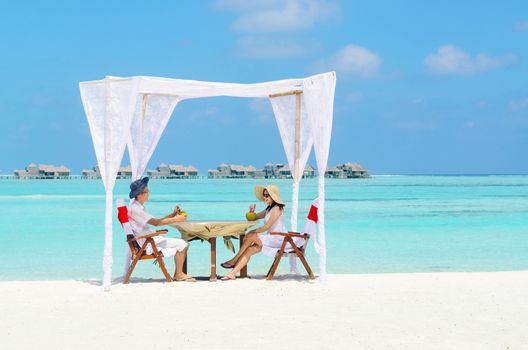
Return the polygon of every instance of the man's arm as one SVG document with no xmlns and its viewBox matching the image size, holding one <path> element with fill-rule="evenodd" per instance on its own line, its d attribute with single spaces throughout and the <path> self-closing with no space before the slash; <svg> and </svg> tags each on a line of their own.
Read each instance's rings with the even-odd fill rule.
<svg viewBox="0 0 528 350">
<path fill-rule="evenodd" d="M 185 221 L 187 219 L 186 216 L 182 215 L 176 215 L 172 216 L 172 214 L 170 214 L 165 217 L 160 219 L 156 218 L 152 218 L 147 221 L 147 224 L 158 227 L 158 226 L 162 226 L 171 224 L 177 222 Z"/>
</svg>

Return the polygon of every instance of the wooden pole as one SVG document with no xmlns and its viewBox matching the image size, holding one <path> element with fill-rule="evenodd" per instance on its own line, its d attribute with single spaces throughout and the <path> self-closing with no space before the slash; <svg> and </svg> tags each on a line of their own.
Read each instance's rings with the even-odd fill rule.
<svg viewBox="0 0 528 350">
<path fill-rule="evenodd" d="M 144 94 L 143 96 L 142 103 L 141 118 L 141 122 L 143 123 L 146 111 L 147 106 L 148 94 Z"/>
<path fill-rule="evenodd" d="M 271 98 L 287 96 L 295 94 L 295 95 L 299 95 L 303 93 L 302 92 L 301 90 L 295 90 L 293 91 L 285 92 L 281 93 L 271 94 L 268 96 Z"/>
<path fill-rule="evenodd" d="M 299 168 L 300 148 L 301 126 L 301 94 L 296 94 L 296 108 L 295 131 L 295 151 L 294 174 L 294 182 L 298 182 L 299 174 Z"/>
</svg>

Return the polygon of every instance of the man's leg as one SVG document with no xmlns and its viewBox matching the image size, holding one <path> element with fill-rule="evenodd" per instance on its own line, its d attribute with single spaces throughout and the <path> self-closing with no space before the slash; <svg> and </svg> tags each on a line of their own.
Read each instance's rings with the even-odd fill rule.
<svg viewBox="0 0 528 350">
<path fill-rule="evenodd" d="M 189 245 L 184 250 L 180 251 L 177 251 L 174 257 L 175 263 L 175 270 L 174 279 L 179 280 L 183 280 L 189 277 L 188 275 L 183 272 L 183 267 L 186 257 Z"/>
</svg>

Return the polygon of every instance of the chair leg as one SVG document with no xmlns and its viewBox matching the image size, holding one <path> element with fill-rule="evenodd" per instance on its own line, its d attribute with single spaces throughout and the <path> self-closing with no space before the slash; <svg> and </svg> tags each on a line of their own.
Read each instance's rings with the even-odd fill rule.
<svg viewBox="0 0 528 350">
<path fill-rule="evenodd" d="M 165 277 L 167 282 L 172 282 L 172 279 L 170 275 L 169 275 L 164 263 L 161 255 L 162 255 L 158 250 L 153 240 L 151 239 L 150 243 L 152 247 L 154 255 L 155 255 L 158 262 L 159 266 L 163 273 Z"/>
<path fill-rule="evenodd" d="M 162 257 L 158 255 L 157 258 L 159 265 L 159 266 L 163 273 L 165 277 L 167 282 L 172 282 L 172 279 L 167 270 L 163 261 Z"/>
<path fill-rule="evenodd" d="M 315 279 L 315 277 L 311 269 L 304 256 L 300 250 L 294 245 L 292 245 L 293 248 L 295 252 L 300 259 L 308 274 L 310 279 Z"/>
<path fill-rule="evenodd" d="M 142 255 L 145 250 L 147 245 L 147 241 L 145 241 L 140 249 L 136 254 L 136 256 L 129 268 L 125 277 L 123 281 L 123 284 L 127 284 L 136 265 L 139 259 Z"/>
<path fill-rule="evenodd" d="M 136 255 L 135 259 L 133 261 L 129 267 L 129 268 L 123 280 L 123 284 L 127 284 L 129 282 L 129 278 L 130 278 L 133 271 L 139 259 L 139 255 Z"/>
<path fill-rule="evenodd" d="M 266 278 L 267 280 L 270 275 L 274 265 L 275 265 L 277 259 L 277 255 L 276 254 L 274 261 L 270 267 L 266 275 Z M 271 279 L 273 277 L 272 275 Z"/>
<path fill-rule="evenodd" d="M 277 269 L 281 259 L 284 252 L 285 247 L 287 242 L 287 239 L 290 237 L 285 237 L 285 239 L 284 239 L 280 249 L 271 268 L 271 270 L 268 275 L 266 279 L 271 281 Z"/>
<path fill-rule="evenodd" d="M 280 262 L 280 260 L 278 252 L 277 253 L 273 262 L 266 276 L 267 281 L 268 280 L 272 280 L 274 274 L 277 267 Z"/>
</svg>

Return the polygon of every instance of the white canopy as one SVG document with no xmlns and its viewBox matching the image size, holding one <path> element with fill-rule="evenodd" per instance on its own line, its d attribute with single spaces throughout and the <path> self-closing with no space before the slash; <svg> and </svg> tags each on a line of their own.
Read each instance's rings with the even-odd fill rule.
<svg viewBox="0 0 528 350">
<path fill-rule="evenodd" d="M 326 170 L 329 152 L 333 115 L 333 106 L 335 87 L 335 71 L 299 79 L 294 79 L 252 84 L 221 83 L 139 76 L 124 78 L 108 76 L 102 80 L 80 83 L 81 98 L 89 124 L 98 163 L 106 192 L 105 242 L 103 264 L 103 288 L 108 291 L 111 285 L 112 265 L 112 199 L 115 180 L 127 144 L 132 168 L 133 180 L 141 177 L 178 102 L 186 99 L 217 96 L 269 98 L 273 109 L 286 155 L 293 177 L 291 220 L 291 231 L 297 231 L 297 219 L 299 184 L 312 147 L 314 148 L 319 176 L 318 182 L 319 208 L 318 236 L 314 240 L 316 249 L 320 257 L 320 281 L 324 282 L 326 278 L 326 254 L 324 220 L 324 175 Z"/>
</svg>

